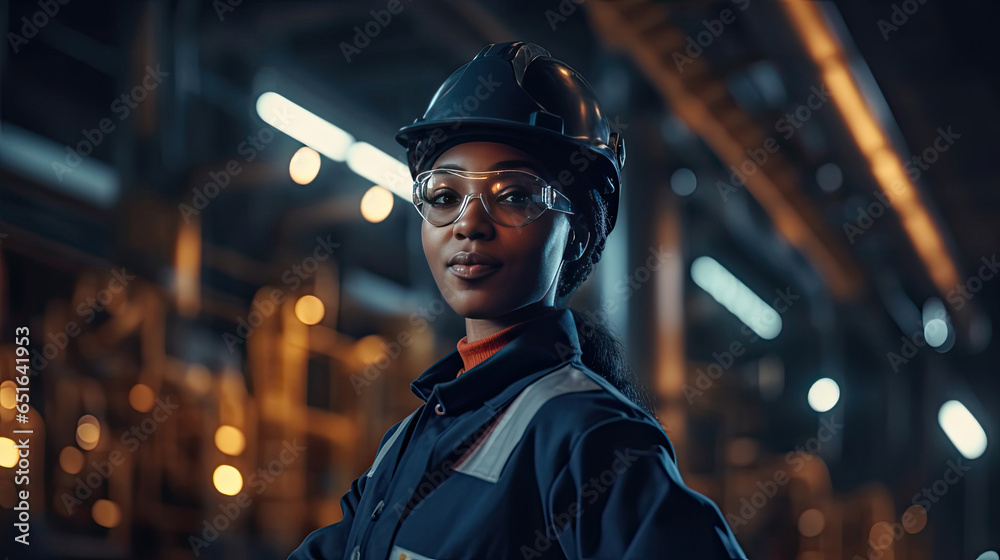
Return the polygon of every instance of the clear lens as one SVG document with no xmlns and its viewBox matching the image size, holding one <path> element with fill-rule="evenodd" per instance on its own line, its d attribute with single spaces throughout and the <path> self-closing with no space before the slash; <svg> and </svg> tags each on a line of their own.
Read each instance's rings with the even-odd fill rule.
<svg viewBox="0 0 1000 560">
<path fill-rule="evenodd" d="M 528 172 L 517 170 L 507 170 L 483 172 L 473 172 L 444 169 L 437 169 L 420 173 L 414 187 L 414 204 L 425 219 L 434 226 L 444 226 L 455 222 L 471 203 L 471 198 L 479 198 L 494 221 L 507 227 L 521 227 L 536 219 L 548 208 L 572 214 L 569 200 L 546 184 L 544 180 Z"/>
</svg>

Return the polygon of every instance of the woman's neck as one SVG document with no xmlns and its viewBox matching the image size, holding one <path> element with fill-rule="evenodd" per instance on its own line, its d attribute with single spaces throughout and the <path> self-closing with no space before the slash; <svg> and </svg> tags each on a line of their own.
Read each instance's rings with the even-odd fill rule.
<svg viewBox="0 0 1000 560">
<path fill-rule="evenodd" d="M 487 337 L 513 325 L 556 311 L 555 307 L 539 303 L 525 306 L 500 317 L 488 319 L 478 319 L 466 318 L 466 341 L 471 343 Z"/>
</svg>

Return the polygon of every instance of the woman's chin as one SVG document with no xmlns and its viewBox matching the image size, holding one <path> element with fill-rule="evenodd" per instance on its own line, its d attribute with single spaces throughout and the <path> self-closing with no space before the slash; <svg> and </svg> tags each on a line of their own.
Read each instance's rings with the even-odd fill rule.
<svg viewBox="0 0 1000 560">
<path fill-rule="evenodd" d="M 500 305 L 494 300 L 485 297 L 483 298 L 463 298 L 459 301 L 450 302 L 451 307 L 459 315 L 468 319 L 489 319 L 504 315 L 505 311 L 504 306 Z"/>
</svg>

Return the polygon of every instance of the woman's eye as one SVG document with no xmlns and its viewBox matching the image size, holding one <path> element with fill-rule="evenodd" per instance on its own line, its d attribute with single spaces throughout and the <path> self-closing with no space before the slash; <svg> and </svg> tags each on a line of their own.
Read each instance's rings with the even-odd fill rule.
<svg viewBox="0 0 1000 560">
<path fill-rule="evenodd" d="M 445 192 L 432 193 L 429 197 L 429 201 L 433 204 L 438 205 L 452 204 L 457 203 L 457 197 L 452 193 L 447 191 Z"/>
<path fill-rule="evenodd" d="M 530 193 L 522 190 L 508 190 L 497 197 L 498 202 L 512 204 L 524 204 L 531 201 Z"/>
</svg>

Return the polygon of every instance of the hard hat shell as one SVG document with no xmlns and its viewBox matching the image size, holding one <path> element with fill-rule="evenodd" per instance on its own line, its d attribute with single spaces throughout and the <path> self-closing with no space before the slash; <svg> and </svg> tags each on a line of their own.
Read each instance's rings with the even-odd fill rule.
<svg viewBox="0 0 1000 560">
<path fill-rule="evenodd" d="M 625 160 L 624 140 L 618 132 L 612 130 L 593 90 L 583 76 L 536 44 L 518 41 L 486 45 L 471 61 L 454 72 L 437 90 L 423 116 L 398 131 L 395 139 L 406 148 L 408 166 L 413 176 L 429 168 L 440 154 L 454 145 L 472 141 L 493 141 L 508 144 L 533 154 L 545 163 L 553 185 L 568 195 L 581 186 L 597 190 L 608 204 L 608 234 L 615 225 L 621 186 L 621 170 Z"/>
</svg>

